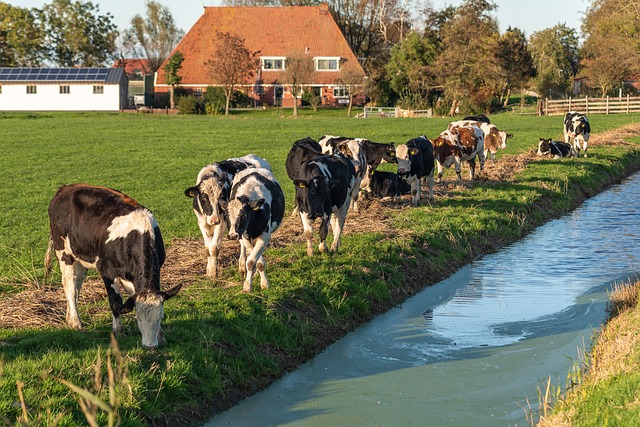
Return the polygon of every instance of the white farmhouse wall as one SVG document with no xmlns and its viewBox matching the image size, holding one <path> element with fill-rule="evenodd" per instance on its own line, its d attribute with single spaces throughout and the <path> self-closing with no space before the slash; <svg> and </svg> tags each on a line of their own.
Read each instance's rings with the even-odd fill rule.
<svg viewBox="0 0 640 427">
<path fill-rule="evenodd" d="M 121 86 L 116 84 L 88 84 L 69 84 L 69 94 L 60 94 L 60 84 L 2 84 L 0 95 L 0 111 L 117 111 L 121 109 Z M 103 94 L 93 94 L 93 86 L 103 86 Z M 37 86 L 36 94 L 27 94 L 27 86 Z"/>
</svg>

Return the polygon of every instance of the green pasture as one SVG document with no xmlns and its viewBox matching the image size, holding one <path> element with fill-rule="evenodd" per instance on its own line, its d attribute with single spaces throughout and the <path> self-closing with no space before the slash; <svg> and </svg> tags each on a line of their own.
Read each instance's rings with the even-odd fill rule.
<svg viewBox="0 0 640 427">
<path fill-rule="evenodd" d="M 112 354 L 111 363 L 123 372 L 115 386 L 118 401 L 116 411 L 123 425 L 167 424 L 178 425 L 204 418 L 257 390 L 310 357 L 350 329 L 395 304 L 422 287 L 443 278 L 474 257 L 519 238 L 544 221 L 576 207 L 579 202 L 640 167 L 640 153 L 637 144 L 593 147 L 588 159 L 542 160 L 532 163 L 510 183 L 482 183 L 458 187 L 453 197 L 415 208 L 395 209 L 394 225 L 404 232 L 382 235 L 372 232 L 344 237 L 340 253 L 306 256 L 304 244 L 268 249 L 265 255 L 271 290 L 242 294 L 242 277 L 231 267 L 222 272 L 223 281 L 238 286 L 223 286 L 199 275 L 175 298 L 165 304 L 165 328 L 169 343 L 155 352 L 143 351 L 134 317 L 124 319 L 129 333 L 117 339 L 121 354 L 110 346 L 110 316 L 106 301 L 101 303 L 104 314 L 89 318 L 81 306 L 85 331 L 71 331 L 64 327 L 37 329 L 0 329 L 0 424 L 18 421 L 23 409 L 16 381 L 24 382 L 23 395 L 31 424 L 44 425 L 56 419 L 63 427 L 87 424 L 78 404 L 78 396 L 58 380 L 63 379 L 88 389 L 108 403 L 108 387 L 95 385 L 94 366 L 101 360 L 101 379 L 106 379 L 106 353 Z M 112 187 L 131 195 L 154 212 L 168 245 L 179 238 L 201 238 L 190 201 L 183 194 L 205 164 L 253 152 L 269 160 L 286 196 L 288 213 L 292 207 L 293 187 L 285 172 L 283 160 L 295 140 L 329 134 L 363 137 L 376 141 L 401 143 L 424 133 L 432 139 L 445 129 L 450 119 L 348 119 L 344 110 L 316 112 L 305 111 L 294 120 L 286 109 L 239 113 L 230 117 L 79 113 L 0 114 L 0 291 L 6 297 L 26 289 L 43 288 L 43 262 L 48 236 L 47 204 L 61 184 L 79 182 Z M 491 122 L 515 136 L 498 156 L 535 150 L 539 137 L 562 138 L 562 117 L 494 115 Z M 590 116 L 594 134 L 640 121 L 640 115 Z M 107 424 L 107 413 L 98 410 L 99 423 Z M 444 178 L 452 181 L 456 173 L 448 169 Z"/>
</svg>

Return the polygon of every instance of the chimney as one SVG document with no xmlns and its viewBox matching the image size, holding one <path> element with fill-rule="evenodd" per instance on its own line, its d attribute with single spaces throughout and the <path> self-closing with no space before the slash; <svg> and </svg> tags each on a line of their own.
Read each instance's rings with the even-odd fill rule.
<svg viewBox="0 0 640 427">
<path fill-rule="evenodd" d="M 329 5 L 328 2 L 321 2 L 319 6 L 320 8 L 319 12 L 322 15 L 328 14 L 329 9 Z"/>
</svg>

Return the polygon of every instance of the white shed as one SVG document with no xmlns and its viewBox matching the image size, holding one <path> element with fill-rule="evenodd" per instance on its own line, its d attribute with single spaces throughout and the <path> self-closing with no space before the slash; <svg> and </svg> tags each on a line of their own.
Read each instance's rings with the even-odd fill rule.
<svg viewBox="0 0 640 427">
<path fill-rule="evenodd" d="M 128 106 L 128 80 L 123 68 L 12 68 L 0 67 L 0 111 L 118 111 Z"/>
</svg>

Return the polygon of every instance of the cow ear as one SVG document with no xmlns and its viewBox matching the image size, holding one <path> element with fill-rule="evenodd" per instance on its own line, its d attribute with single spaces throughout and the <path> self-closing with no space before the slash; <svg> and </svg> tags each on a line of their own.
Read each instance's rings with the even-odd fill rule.
<svg viewBox="0 0 640 427">
<path fill-rule="evenodd" d="M 512 138 L 515 136 L 512 134 L 507 133 L 506 138 L 507 139 Z"/>
<path fill-rule="evenodd" d="M 251 201 L 249 204 L 249 205 L 253 211 L 257 211 L 261 209 L 265 202 L 265 199 L 263 198 L 260 199 L 255 201 Z"/>
<path fill-rule="evenodd" d="M 298 180 L 294 180 L 293 182 L 295 186 L 303 189 L 307 187 L 308 183 L 306 181 Z"/>
<path fill-rule="evenodd" d="M 136 295 L 133 295 L 127 299 L 123 305 L 119 308 L 118 312 L 119 314 L 123 314 L 131 312 L 135 306 L 136 299 Z"/>
<path fill-rule="evenodd" d="M 185 196 L 189 197 L 190 198 L 194 198 L 198 192 L 198 188 L 194 186 L 195 187 L 190 187 L 185 190 L 184 192 Z"/>
<path fill-rule="evenodd" d="M 418 153 L 418 149 L 414 148 L 413 148 L 409 150 L 409 154 L 412 155 L 416 155 Z"/>
<path fill-rule="evenodd" d="M 178 284 L 177 286 L 166 291 L 161 291 L 160 293 L 164 301 L 165 301 L 171 298 L 177 294 L 180 290 L 182 286 L 182 284 Z"/>
</svg>

